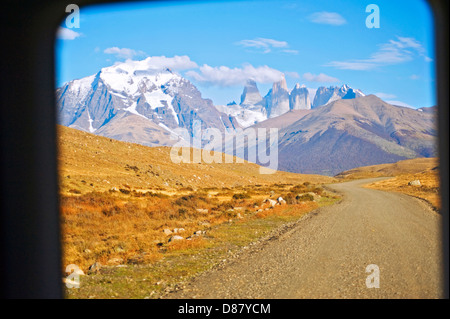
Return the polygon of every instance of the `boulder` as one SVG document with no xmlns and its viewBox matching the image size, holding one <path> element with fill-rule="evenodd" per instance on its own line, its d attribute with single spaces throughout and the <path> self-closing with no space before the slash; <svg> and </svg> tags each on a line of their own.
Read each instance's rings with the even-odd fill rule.
<svg viewBox="0 0 450 319">
<path fill-rule="evenodd" d="M 178 235 L 175 235 L 171 237 L 168 242 L 178 241 L 180 240 L 184 240 L 184 239 L 183 237 Z"/>
<path fill-rule="evenodd" d="M 420 180 L 412 180 L 414 181 L 410 181 L 408 184 L 408 185 L 415 186 L 421 186 L 421 184 Z"/>
<path fill-rule="evenodd" d="M 89 272 L 91 273 L 95 273 L 99 272 L 102 267 L 102 264 L 100 262 L 96 262 L 89 267 Z"/>
<path fill-rule="evenodd" d="M 163 233 L 167 236 L 172 234 L 173 233 L 169 228 L 168 230 L 167 228 L 163 230 Z"/>
<path fill-rule="evenodd" d="M 265 203 L 269 203 L 273 208 L 277 203 L 277 201 L 275 200 L 270 199 L 266 199 L 262 202 Z"/>
</svg>

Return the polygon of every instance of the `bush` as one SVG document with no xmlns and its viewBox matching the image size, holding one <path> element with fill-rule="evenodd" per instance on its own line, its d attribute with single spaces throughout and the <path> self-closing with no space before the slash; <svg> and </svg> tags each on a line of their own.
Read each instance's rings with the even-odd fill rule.
<svg viewBox="0 0 450 319">
<path fill-rule="evenodd" d="M 320 187 L 316 187 L 311 191 L 319 195 L 322 195 L 324 190 Z"/>
<path fill-rule="evenodd" d="M 182 206 L 190 208 L 196 208 L 199 206 L 199 202 L 202 202 L 208 204 L 210 203 L 210 201 L 207 197 L 194 194 L 189 194 L 191 195 L 183 196 L 175 200 L 174 203 L 175 205 Z"/>
<path fill-rule="evenodd" d="M 247 193 L 237 193 L 233 195 L 232 198 L 236 200 L 243 199 L 251 198 L 251 196 Z"/>
<path fill-rule="evenodd" d="M 294 193 L 288 193 L 287 195 L 283 196 L 283 198 L 286 202 L 287 204 L 292 205 L 297 204 L 298 202 L 296 197 Z"/>
<path fill-rule="evenodd" d="M 312 201 L 314 200 L 314 196 L 310 194 L 303 194 L 305 195 L 298 196 L 297 194 L 296 199 L 296 200 L 301 201 Z"/>
<path fill-rule="evenodd" d="M 102 214 L 108 217 L 114 216 L 120 213 L 120 207 L 119 207 L 116 205 L 114 205 L 114 206 L 102 209 Z"/>
<path fill-rule="evenodd" d="M 213 208 L 213 210 L 224 211 L 231 209 L 235 208 L 234 207 L 234 205 L 230 202 L 224 202 L 220 203 L 216 208 Z"/>
</svg>

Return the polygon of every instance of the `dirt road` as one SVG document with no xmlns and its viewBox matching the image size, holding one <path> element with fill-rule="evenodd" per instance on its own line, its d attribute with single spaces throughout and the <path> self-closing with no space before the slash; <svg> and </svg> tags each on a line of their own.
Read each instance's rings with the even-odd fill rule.
<svg viewBox="0 0 450 319">
<path fill-rule="evenodd" d="M 437 298 L 441 297 L 441 264 L 440 227 L 441 217 L 430 209 L 421 201 L 403 194 L 392 193 L 363 188 L 361 186 L 377 179 L 369 179 L 329 185 L 335 190 L 343 194 L 343 201 L 339 204 L 321 209 L 307 215 L 287 231 L 278 232 L 269 239 L 244 249 L 240 255 L 225 264 L 199 276 L 186 286 L 183 290 L 169 294 L 167 298 Z M 366 267 L 371 264 L 379 266 L 379 288 L 367 288 L 366 279 L 372 272 L 366 274 Z"/>
</svg>

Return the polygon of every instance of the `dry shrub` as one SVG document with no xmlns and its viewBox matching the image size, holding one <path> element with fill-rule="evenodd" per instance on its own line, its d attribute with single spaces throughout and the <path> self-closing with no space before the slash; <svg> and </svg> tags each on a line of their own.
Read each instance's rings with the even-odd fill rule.
<svg viewBox="0 0 450 319">
<path fill-rule="evenodd" d="M 252 197 L 247 193 L 249 192 L 244 192 L 246 193 L 239 193 L 233 194 L 232 198 L 236 200 L 243 199 L 248 199 Z"/>
<path fill-rule="evenodd" d="M 110 258 L 122 258 L 124 263 L 150 263 L 162 258 L 163 254 L 160 247 L 162 244 L 167 250 L 188 249 L 194 249 L 206 245 L 207 241 L 202 238 L 197 238 L 167 243 L 169 237 L 163 234 L 163 229 L 185 228 L 184 237 L 199 229 L 199 224 L 206 221 L 212 225 L 223 223 L 237 216 L 237 211 L 231 211 L 234 207 L 239 206 L 253 209 L 251 200 L 243 199 L 220 202 L 216 199 L 208 198 L 207 194 L 202 192 L 178 197 L 161 196 L 157 195 L 136 196 L 137 192 L 131 191 L 129 195 L 118 192 L 111 193 L 107 191 L 103 193 L 95 192 L 77 196 L 71 195 L 61 196 L 61 217 L 63 234 L 64 260 L 64 265 L 75 264 L 85 270 L 96 261 L 106 264 Z M 283 216 L 300 214 L 318 205 L 313 202 L 290 205 L 277 206 L 273 209 L 256 214 L 260 218 L 272 215 L 278 215 Z M 208 209 L 208 212 L 198 212 L 196 208 Z"/>
<path fill-rule="evenodd" d="M 205 247 L 207 243 L 207 242 L 204 238 L 200 237 L 193 237 L 192 239 L 188 240 L 180 240 L 172 242 L 167 246 L 167 249 L 172 251 L 174 250 L 178 250 L 193 249 Z"/>
<path fill-rule="evenodd" d="M 163 258 L 158 243 L 167 244 L 168 237 L 163 234 L 162 229 L 186 228 L 186 235 L 198 229 L 199 222 L 207 221 L 212 224 L 222 223 L 226 220 L 221 214 L 211 210 L 215 201 L 210 200 L 205 194 L 194 194 L 173 199 L 167 196 L 136 196 L 133 192 L 128 195 L 117 193 L 97 193 L 93 192 L 79 196 L 61 196 L 61 216 L 63 235 L 64 257 L 64 265 L 75 264 L 85 270 L 94 262 L 99 261 L 106 264 L 110 258 L 121 258 L 127 263 L 148 263 Z M 176 242 L 169 245 L 171 250 L 199 247 L 204 245 L 203 241 L 196 239 L 191 241 Z M 209 213 L 199 213 L 194 209 L 199 207 L 207 208 Z"/>
<path fill-rule="evenodd" d="M 258 213 L 254 215 L 258 218 L 265 218 L 271 216 L 300 216 L 318 207 L 318 204 L 314 202 L 303 202 L 295 205 L 291 205 L 287 207 L 283 205 L 281 206 L 276 206 L 271 209 L 267 210 L 263 210 L 262 212 L 258 212 Z"/>
</svg>

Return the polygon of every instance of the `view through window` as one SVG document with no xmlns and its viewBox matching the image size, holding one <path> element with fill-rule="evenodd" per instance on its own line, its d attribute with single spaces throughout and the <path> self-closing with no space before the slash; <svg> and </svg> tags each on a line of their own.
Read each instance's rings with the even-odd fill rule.
<svg viewBox="0 0 450 319">
<path fill-rule="evenodd" d="M 148 2 L 85 6 L 70 5 L 56 35 L 59 170 L 65 291 L 68 298 L 436 298 L 442 296 L 439 173 L 437 142 L 434 45 L 431 11 L 425 1 L 299 1 Z"/>
</svg>

